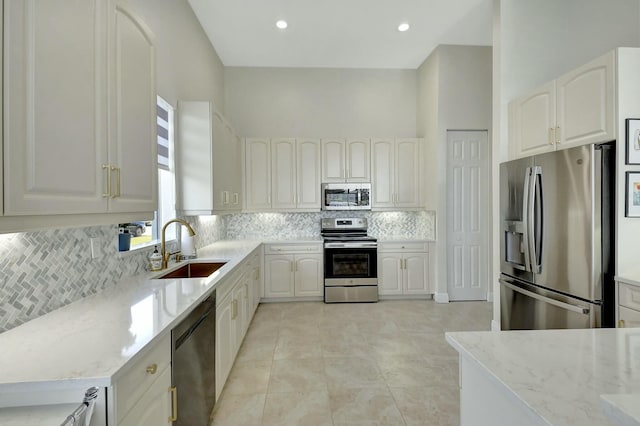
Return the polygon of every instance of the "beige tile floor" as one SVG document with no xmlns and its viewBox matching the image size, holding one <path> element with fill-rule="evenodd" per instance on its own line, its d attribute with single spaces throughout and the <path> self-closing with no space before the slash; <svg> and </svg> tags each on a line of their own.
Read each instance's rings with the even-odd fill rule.
<svg viewBox="0 0 640 426">
<path fill-rule="evenodd" d="M 444 331 L 490 330 L 492 304 L 485 302 L 458 302 L 446 304 L 414 300 L 409 301 L 384 301 L 374 304 L 326 304 L 319 302 L 308 302 L 261 304 L 255 315 L 221 396 L 213 412 L 211 426 L 262 425 L 346 426 L 351 425 L 454 425 L 459 423 L 458 355 L 444 340 Z"/>
</svg>

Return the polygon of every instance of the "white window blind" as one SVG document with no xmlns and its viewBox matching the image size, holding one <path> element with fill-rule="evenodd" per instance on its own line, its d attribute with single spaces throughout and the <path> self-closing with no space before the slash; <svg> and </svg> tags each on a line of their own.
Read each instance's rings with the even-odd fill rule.
<svg viewBox="0 0 640 426">
<path fill-rule="evenodd" d="M 170 169 L 169 156 L 169 113 L 168 108 L 163 105 L 159 97 L 157 107 L 157 132 L 158 154 L 158 167 L 161 169 L 168 170 Z"/>
</svg>

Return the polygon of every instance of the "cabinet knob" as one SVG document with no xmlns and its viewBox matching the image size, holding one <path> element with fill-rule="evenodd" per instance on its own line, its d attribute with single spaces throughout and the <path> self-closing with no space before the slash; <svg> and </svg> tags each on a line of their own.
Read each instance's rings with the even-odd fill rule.
<svg viewBox="0 0 640 426">
<path fill-rule="evenodd" d="M 618 328 L 625 328 L 625 321 L 621 319 L 622 320 L 619 320 L 618 324 Z"/>
<path fill-rule="evenodd" d="M 157 372 L 157 364 L 154 363 L 146 367 L 146 372 L 153 375 L 154 374 Z"/>
</svg>

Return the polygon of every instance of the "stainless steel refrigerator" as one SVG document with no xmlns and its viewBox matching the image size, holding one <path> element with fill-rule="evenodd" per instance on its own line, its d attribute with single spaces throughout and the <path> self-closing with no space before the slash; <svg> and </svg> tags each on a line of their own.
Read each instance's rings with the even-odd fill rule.
<svg viewBox="0 0 640 426">
<path fill-rule="evenodd" d="M 614 279 L 615 143 L 581 146 L 503 163 L 500 168 L 501 270 L 500 282 L 501 312 L 501 326 L 502 330 L 612 327 L 615 321 L 614 304 L 615 292 Z"/>
</svg>

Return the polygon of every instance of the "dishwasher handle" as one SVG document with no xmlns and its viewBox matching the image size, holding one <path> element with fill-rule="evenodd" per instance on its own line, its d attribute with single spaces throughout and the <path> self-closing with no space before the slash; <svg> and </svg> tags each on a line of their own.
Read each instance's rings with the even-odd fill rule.
<svg viewBox="0 0 640 426">
<path fill-rule="evenodd" d="M 216 302 L 215 291 L 187 316 L 180 324 L 180 325 L 172 330 L 173 351 L 177 350 L 198 328 L 210 315 L 215 315 Z"/>
</svg>

